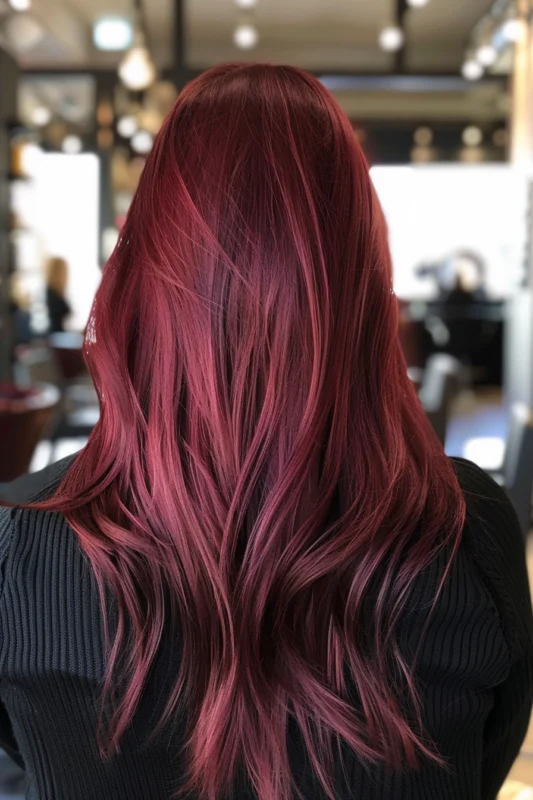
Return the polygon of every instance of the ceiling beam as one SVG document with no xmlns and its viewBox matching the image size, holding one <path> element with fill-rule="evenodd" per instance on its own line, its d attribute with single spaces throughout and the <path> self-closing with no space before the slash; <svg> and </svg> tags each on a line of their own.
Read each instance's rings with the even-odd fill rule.
<svg viewBox="0 0 533 800">
<path fill-rule="evenodd" d="M 395 0 L 395 24 L 402 30 L 405 38 L 406 33 L 405 18 L 409 8 L 406 0 Z M 394 71 L 398 74 L 403 74 L 405 70 L 406 41 L 404 41 L 403 46 L 395 53 L 395 62 Z"/>
<path fill-rule="evenodd" d="M 332 70 L 326 69 L 308 71 L 316 76 L 331 90 L 359 90 L 425 92 L 429 90 L 446 92 L 461 91 L 487 86 L 505 86 L 508 82 L 508 77 L 504 75 L 486 75 L 476 82 L 468 81 L 455 72 L 431 72 L 398 74 L 387 72 L 360 72 Z M 46 67 L 40 68 L 32 66 L 21 70 L 21 74 L 29 78 L 68 78 L 69 76 L 84 75 L 100 79 L 119 81 L 117 71 L 108 67 L 100 69 L 78 67 L 66 68 Z M 188 68 L 176 60 L 175 68 L 163 70 L 160 76 L 165 80 L 181 79 L 175 81 L 180 88 L 205 70 Z"/>
<path fill-rule="evenodd" d="M 173 64 L 174 82 L 180 91 L 191 79 L 190 72 L 187 67 L 186 62 L 186 19 L 185 0 L 174 0 L 173 35 Z"/>
<path fill-rule="evenodd" d="M 439 73 L 403 74 L 379 73 L 372 74 L 329 72 L 314 72 L 326 87 L 333 91 L 390 91 L 415 93 L 420 92 L 461 92 L 485 86 L 505 86 L 508 81 L 507 76 L 487 76 L 475 82 L 469 81 L 456 73 Z"/>
</svg>

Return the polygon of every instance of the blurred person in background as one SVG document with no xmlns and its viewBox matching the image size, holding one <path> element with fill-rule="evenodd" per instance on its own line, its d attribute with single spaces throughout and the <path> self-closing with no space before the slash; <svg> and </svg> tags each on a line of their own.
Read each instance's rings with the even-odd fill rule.
<svg viewBox="0 0 533 800">
<path fill-rule="evenodd" d="M 446 307 L 453 308 L 470 305 L 487 299 L 484 283 L 485 268 L 481 257 L 469 251 L 459 251 L 446 261 L 445 271 L 447 276 L 446 282 L 443 278 L 439 283 L 440 302 Z"/>
<path fill-rule="evenodd" d="M 292 67 L 230 64 L 210 69 L 184 89 L 156 139 L 116 249 L 105 269 L 86 335 L 87 360 L 101 401 L 101 418 L 82 453 L 11 487 L 20 507 L 3 509 L 0 518 L 1 603 L 0 742 L 27 771 L 32 797 L 42 800 L 170 800 L 178 791 L 188 797 L 275 800 L 329 798 L 494 800 L 525 736 L 532 703 L 533 625 L 523 543 L 515 513 L 502 489 L 471 462 L 447 459 L 409 381 L 398 335 L 398 313 L 384 218 L 352 126 L 320 81 Z"/>
<path fill-rule="evenodd" d="M 31 302 L 29 293 L 24 288 L 20 279 L 16 274 L 11 277 L 11 309 L 15 326 L 14 335 L 15 346 L 26 345 L 30 343 L 33 337 L 33 333 L 31 325 L 30 302 Z"/>
<path fill-rule="evenodd" d="M 71 313 L 71 308 L 65 297 L 66 289 L 68 282 L 68 265 L 65 259 L 57 257 L 53 257 L 48 260 L 46 267 L 46 302 L 49 319 L 49 333 L 59 333 L 65 331 L 65 322 Z"/>
</svg>

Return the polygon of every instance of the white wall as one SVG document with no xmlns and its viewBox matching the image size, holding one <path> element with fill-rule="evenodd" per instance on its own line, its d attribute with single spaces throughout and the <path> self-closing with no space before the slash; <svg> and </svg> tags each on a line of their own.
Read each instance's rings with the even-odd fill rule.
<svg viewBox="0 0 533 800">
<path fill-rule="evenodd" d="M 81 330 L 85 327 L 101 274 L 98 263 L 99 209 L 99 164 L 97 156 L 93 154 L 68 155 L 53 153 L 41 153 L 31 161 L 32 181 L 21 187 L 17 205 L 25 222 L 32 232 L 31 236 L 21 237 L 18 260 L 21 272 L 28 273 L 34 270 L 36 276 L 42 275 L 47 256 L 58 256 L 66 259 L 70 267 L 67 298 L 74 312 L 68 326 L 74 330 Z"/>
<path fill-rule="evenodd" d="M 410 299 L 431 297 L 434 289 L 431 279 L 422 280 L 415 275 L 415 268 L 422 263 L 443 260 L 455 250 L 469 249 L 477 252 L 486 262 L 488 292 L 495 297 L 505 297 L 513 293 L 519 279 L 526 255 L 527 211 L 527 189 L 525 175 L 507 165 L 421 165 L 373 167 L 371 173 L 387 219 L 394 270 L 395 292 L 402 298 Z"/>
</svg>

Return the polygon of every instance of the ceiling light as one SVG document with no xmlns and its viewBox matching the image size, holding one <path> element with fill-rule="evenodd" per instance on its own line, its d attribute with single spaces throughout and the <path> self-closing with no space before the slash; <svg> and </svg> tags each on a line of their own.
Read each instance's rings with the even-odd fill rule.
<svg viewBox="0 0 533 800">
<path fill-rule="evenodd" d="M 496 61 L 498 57 L 498 52 L 494 46 L 490 45 L 484 45 L 479 47 L 476 53 L 476 59 L 481 65 L 485 67 L 489 67 L 493 65 Z"/>
<path fill-rule="evenodd" d="M 117 123 L 117 130 L 120 136 L 124 138 L 130 138 L 137 132 L 138 126 L 135 117 L 131 116 L 125 116 L 120 118 Z"/>
<path fill-rule="evenodd" d="M 380 32 L 379 39 L 379 44 L 382 49 L 386 51 L 393 52 L 400 50 L 404 44 L 405 38 L 403 30 L 399 27 L 390 26 L 385 28 Z"/>
<path fill-rule="evenodd" d="M 521 19 L 514 18 L 510 18 L 502 25 L 501 32 L 504 39 L 508 42 L 515 43 L 521 41 L 525 34 L 525 26 Z"/>
<path fill-rule="evenodd" d="M 69 135 L 64 138 L 62 145 L 62 149 L 64 153 L 73 155 L 80 153 L 83 147 L 82 140 L 77 136 L 73 135 Z"/>
<path fill-rule="evenodd" d="M 471 147 L 478 147 L 482 143 L 483 139 L 483 134 L 480 128 L 476 126 L 469 126 L 464 129 L 462 136 L 462 140 L 465 145 Z"/>
<path fill-rule="evenodd" d="M 434 136 L 432 129 L 424 126 L 416 129 L 413 137 L 415 144 L 421 147 L 427 147 L 432 144 Z"/>
<path fill-rule="evenodd" d="M 52 113 L 47 107 L 43 106 L 38 106 L 31 110 L 30 116 L 31 122 L 35 125 L 41 127 L 45 126 L 49 124 L 52 118 Z"/>
<path fill-rule="evenodd" d="M 257 29 L 252 24 L 240 24 L 235 30 L 233 36 L 233 40 L 236 47 L 245 50 L 253 49 L 257 44 L 259 40 L 259 35 Z"/>
<path fill-rule="evenodd" d="M 44 37 L 44 30 L 37 20 L 28 14 L 22 14 L 9 16 L 5 24 L 5 31 L 15 48 L 22 53 L 32 50 Z"/>
<path fill-rule="evenodd" d="M 156 69 L 149 52 L 143 43 L 139 43 L 130 49 L 125 55 L 119 66 L 118 72 L 120 78 L 126 87 L 132 91 L 141 91 L 146 89 L 155 81 L 156 75 Z M 142 37 L 138 36 L 138 41 L 142 42 Z"/>
<path fill-rule="evenodd" d="M 131 146 L 134 151 L 140 154 L 144 154 L 149 153 L 152 148 L 154 142 L 154 138 L 149 132 L 140 130 L 133 135 L 131 139 Z"/>
<path fill-rule="evenodd" d="M 10 7 L 15 11 L 23 12 L 29 10 L 31 6 L 31 0 L 8 0 Z"/>
<path fill-rule="evenodd" d="M 414 8 L 418 8 L 426 6 L 429 2 L 429 0 L 407 0 L 407 4 L 410 6 Z"/>
<path fill-rule="evenodd" d="M 133 31 L 131 23 L 127 19 L 120 17 L 105 17 L 95 22 L 93 29 L 93 41 L 96 48 L 103 51 L 121 51 L 125 50 L 131 46 L 133 39 Z"/>
<path fill-rule="evenodd" d="M 257 4 L 257 0 L 235 0 L 235 4 L 241 9 L 247 10 L 252 8 L 256 6 Z"/>
<path fill-rule="evenodd" d="M 468 59 L 470 60 L 465 61 L 462 68 L 462 73 L 464 78 L 471 81 L 477 80 L 481 78 L 483 74 L 483 68 L 479 62 L 473 59 Z"/>
</svg>

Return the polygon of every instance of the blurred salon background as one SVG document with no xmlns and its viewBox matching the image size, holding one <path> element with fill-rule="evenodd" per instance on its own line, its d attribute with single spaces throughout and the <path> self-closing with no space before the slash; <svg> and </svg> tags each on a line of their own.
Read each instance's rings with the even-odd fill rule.
<svg viewBox="0 0 533 800">
<path fill-rule="evenodd" d="M 82 358 L 84 329 L 102 269 L 115 244 L 155 135 L 181 87 L 207 67 L 228 60 L 263 60 L 293 64 L 313 72 L 333 92 L 350 119 L 366 155 L 388 221 L 403 346 L 411 379 L 447 453 L 475 460 L 506 487 L 518 511 L 526 545 L 532 525 L 533 430 L 533 0 L 93 0 L 0 0 L 0 484 L 38 469 L 83 447 L 99 415 L 97 400 Z M 533 731 L 500 797 L 533 800 Z M 0 758 L 0 800 L 23 797 L 23 778 L 6 758 Z"/>
</svg>

